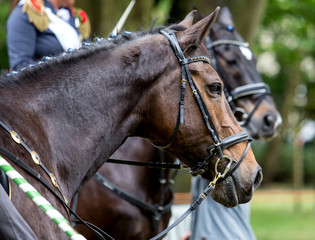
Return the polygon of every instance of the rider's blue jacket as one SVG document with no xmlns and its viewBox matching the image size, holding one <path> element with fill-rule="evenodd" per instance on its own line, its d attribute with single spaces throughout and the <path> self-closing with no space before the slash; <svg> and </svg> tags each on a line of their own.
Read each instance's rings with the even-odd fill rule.
<svg viewBox="0 0 315 240">
<path fill-rule="evenodd" d="M 35 62 L 46 56 L 54 56 L 66 50 L 64 45 L 63 47 L 60 40 L 63 38 L 62 32 L 58 35 L 58 27 L 62 29 L 62 21 L 60 26 L 51 27 L 52 19 L 46 18 L 47 23 L 46 24 L 42 16 L 46 11 L 38 12 L 31 7 L 23 8 L 25 4 L 30 4 L 32 1 L 21 0 L 9 16 L 6 26 L 7 36 L 7 44 L 10 63 L 10 69 L 15 70 Z M 49 8 L 54 20 L 56 20 L 54 16 L 56 16 L 66 23 L 69 29 L 69 25 L 74 29 L 78 36 L 71 35 L 75 38 L 82 40 L 82 36 L 79 30 L 80 20 L 74 15 L 74 10 L 64 9 L 56 11 L 50 2 L 47 0 L 42 2 L 43 5 L 41 9 L 45 9 Z M 56 21 L 60 24 L 60 19 Z M 71 36 L 67 38 L 71 40 Z M 43 31 L 43 24 L 45 29 Z"/>
</svg>

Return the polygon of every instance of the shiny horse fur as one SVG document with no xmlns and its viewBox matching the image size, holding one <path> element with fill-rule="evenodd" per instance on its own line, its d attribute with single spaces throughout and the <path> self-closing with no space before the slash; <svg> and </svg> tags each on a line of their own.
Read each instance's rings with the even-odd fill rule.
<svg viewBox="0 0 315 240">
<path fill-rule="evenodd" d="M 91 178 L 94 174 L 124 141 L 128 136 L 138 136 L 149 139 L 156 144 L 164 144 L 172 134 L 177 115 L 180 86 L 180 67 L 167 39 L 160 34 L 143 34 L 130 41 L 119 43 L 109 40 L 94 43 L 89 46 L 26 69 L 18 74 L 11 76 L 2 76 L 0 82 L 0 114 L 2 122 L 19 133 L 28 146 L 36 151 L 49 170 L 55 174 L 61 190 L 67 199 L 71 199 L 81 186 Z M 206 150 L 213 142 L 203 121 L 196 103 L 191 94 L 187 94 L 184 107 L 185 116 L 176 139 L 168 151 L 175 155 L 185 163 L 192 166 L 205 159 L 208 154 Z M 260 183 L 261 171 L 250 149 L 239 169 L 233 173 L 232 180 L 220 182 L 216 187 L 217 195 L 216 200 L 227 206 L 233 206 L 250 200 L 254 190 Z M 39 239 L 62 239 L 67 238 L 49 218 L 39 209 L 13 183 L 12 188 L 12 200 L 17 209 L 29 224 Z M 222 139 L 242 131 L 228 105 L 224 95 L 210 90 L 201 93 Z M 210 26 L 216 18 L 217 11 L 183 31 L 176 33 L 179 44 L 186 57 L 198 56 L 208 54 L 201 44 Z M 222 85 L 220 78 L 211 66 L 201 61 L 189 65 L 190 72 L 198 85 Z M 35 165 L 28 153 L 14 142 L 6 132 L 1 130 L 0 145 L 12 152 L 39 172 L 46 180 L 50 181 L 40 167 Z M 39 183 L 13 164 L 35 188 L 66 216 L 66 212 L 52 194 Z M 224 150 L 225 154 L 230 156 L 237 161 L 241 156 L 247 143 L 243 142 Z M 209 178 L 214 178 L 214 161 L 210 163 Z M 219 167 L 224 167 L 226 163 L 221 161 Z"/>
<path fill-rule="evenodd" d="M 154 235 L 150 222 L 151 216 L 147 213 L 110 192 L 95 180 L 91 179 L 80 191 L 79 198 L 78 213 L 88 220 L 100 227 L 111 234 L 117 239 L 148 239 Z M 118 166 L 115 164 L 106 164 L 98 171 L 102 174 L 114 184 L 133 196 L 141 200 L 153 204 L 158 204 L 161 196 L 161 184 L 159 183 L 160 171 L 155 169 L 122 165 Z M 216 48 L 215 53 L 219 55 L 221 71 L 223 71 L 225 78 L 222 79 L 225 85 L 230 89 L 252 83 L 263 82 L 256 69 L 255 58 L 248 62 L 237 47 L 229 46 Z M 129 138 L 115 153 L 112 158 L 128 159 L 129 160 L 148 162 L 159 161 L 160 157 L 159 151 L 153 147 L 148 141 L 138 138 Z M 213 24 L 210 30 L 210 35 L 213 40 L 228 39 L 232 40 L 243 41 L 235 29 L 232 33 L 226 29 L 228 25 L 233 24 L 231 16 L 228 10 L 224 8 L 220 11 L 219 21 Z M 265 114 L 272 114 L 278 117 L 278 113 L 271 98 L 267 97 L 262 106 L 258 110 L 256 118 L 261 117 L 261 123 Z M 252 106 L 256 103 L 256 98 L 250 97 L 239 100 L 236 104 L 245 108 L 250 111 Z M 160 222 L 159 227 L 160 231 L 166 227 L 169 220 L 170 212 L 168 212 Z M 94 239 L 96 237 L 88 230 L 81 225 L 76 227 L 90 239 Z M 192 21 L 192 14 L 189 14 L 184 21 L 180 23 L 182 26 L 189 27 Z M 237 62 L 233 69 L 227 65 L 231 55 L 237 61 L 241 61 L 241 65 Z M 171 155 L 167 155 L 166 161 L 174 163 L 175 157 Z M 120 226 L 115 224 L 116 218 L 122 221 Z M 263 125 L 257 125 L 256 128 L 263 128 L 259 131 L 265 131 Z M 170 201 L 170 195 L 165 195 L 165 201 Z M 267 134 L 258 136 L 264 138 Z M 247 67 L 243 67 L 242 64 L 247 64 Z M 146 180 L 149 175 L 150 181 Z M 275 134 L 274 130 L 271 135 Z"/>
</svg>

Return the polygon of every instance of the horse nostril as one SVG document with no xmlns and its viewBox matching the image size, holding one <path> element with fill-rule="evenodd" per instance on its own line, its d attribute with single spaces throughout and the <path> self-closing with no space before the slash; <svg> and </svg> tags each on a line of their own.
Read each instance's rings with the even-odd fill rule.
<svg viewBox="0 0 315 240">
<path fill-rule="evenodd" d="M 273 128 L 274 124 L 275 124 L 275 120 L 276 120 L 273 115 L 269 114 L 266 114 L 263 119 L 265 127 L 269 128 Z"/>
<path fill-rule="evenodd" d="M 259 186 L 262 181 L 263 177 L 262 171 L 260 168 L 257 172 L 256 176 L 254 180 L 253 187 L 254 190 Z"/>
</svg>

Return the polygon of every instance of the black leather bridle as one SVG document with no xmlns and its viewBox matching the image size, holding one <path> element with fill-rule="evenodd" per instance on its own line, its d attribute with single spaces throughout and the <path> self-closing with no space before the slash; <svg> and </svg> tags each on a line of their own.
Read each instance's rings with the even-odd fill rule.
<svg viewBox="0 0 315 240">
<path fill-rule="evenodd" d="M 188 58 L 185 57 L 180 47 L 175 34 L 171 29 L 164 29 L 159 32 L 164 35 L 169 41 L 173 51 L 181 67 L 181 75 L 182 79 L 181 84 L 181 95 L 179 105 L 179 110 L 176 125 L 172 136 L 169 142 L 164 146 L 154 146 L 163 149 L 165 149 L 171 146 L 175 139 L 179 129 L 179 125 L 183 123 L 185 89 L 187 80 L 190 86 L 207 128 L 214 144 L 210 146 L 207 149 L 209 153 L 205 160 L 197 163 L 194 167 L 191 168 L 191 174 L 194 176 L 202 174 L 209 169 L 210 160 L 216 155 L 218 156 L 215 166 L 215 177 L 209 184 L 204 191 L 190 207 L 187 211 L 182 214 L 179 218 L 166 229 L 149 240 L 155 240 L 159 239 L 181 222 L 192 212 L 197 208 L 206 197 L 214 188 L 217 182 L 222 181 L 232 174 L 240 165 L 247 153 L 250 147 L 250 143 L 251 139 L 246 131 L 240 132 L 221 140 L 220 139 L 210 114 L 189 71 L 188 64 L 198 61 L 202 61 L 210 64 L 210 58 L 203 56 Z M 244 152 L 237 163 L 236 162 L 232 168 L 233 159 L 227 155 L 223 155 L 223 149 L 244 141 L 249 141 Z M 218 163 L 223 159 L 229 160 L 222 173 L 218 169 Z"/>
<path fill-rule="evenodd" d="M 221 141 L 210 114 L 200 93 L 189 71 L 188 64 L 199 61 L 202 61 L 210 64 L 209 58 L 205 56 L 186 58 L 185 57 L 180 47 L 175 34 L 171 29 L 164 29 L 159 32 L 164 35 L 169 41 L 173 51 L 181 67 L 181 94 L 179 104 L 179 111 L 175 128 L 172 136 L 169 142 L 164 146 L 153 145 L 156 147 L 161 149 L 165 149 L 171 146 L 175 139 L 179 129 L 180 124 L 182 124 L 184 119 L 184 103 L 186 83 L 188 81 L 194 97 L 201 112 L 204 121 L 212 139 L 214 144 L 208 147 L 209 154 L 204 161 L 198 162 L 195 166 L 191 168 L 191 174 L 194 176 L 202 174 L 209 169 L 209 162 L 216 154 L 219 157 L 216 163 L 216 169 L 215 167 L 216 174 L 220 174 L 220 181 L 221 181 L 232 174 L 244 159 L 249 149 L 251 139 L 246 131 L 244 131 L 233 135 L 222 140 Z M 223 149 L 244 141 L 248 141 L 248 144 L 243 154 L 237 163 L 232 167 L 233 160 L 230 156 L 223 155 Z M 228 163 L 222 174 L 217 168 L 219 162 L 224 159 L 228 160 Z"/>
<path fill-rule="evenodd" d="M 254 83 L 241 86 L 234 88 L 232 91 L 228 91 L 226 87 L 224 89 L 225 94 L 228 102 L 230 106 L 240 125 L 246 127 L 250 121 L 253 115 L 262 101 L 266 96 L 271 94 L 270 88 L 266 83 L 260 82 L 262 83 Z M 216 46 L 225 45 L 234 45 L 240 47 L 249 48 L 249 43 L 235 40 L 224 39 L 213 41 L 211 41 L 208 35 L 205 40 L 206 47 L 211 54 L 211 60 L 210 58 L 211 63 L 215 68 L 219 75 L 220 75 L 221 79 L 225 79 L 224 75 L 218 63 L 214 49 Z M 251 96 L 253 95 L 258 95 L 258 98 L 254 107 L 250 113 L 249 113 L 243 108 L 236 106 L 236 101 L 241 98 Z M 225 28 L 229 31 L 233 31 L 234 28 Z"/>
</svg>

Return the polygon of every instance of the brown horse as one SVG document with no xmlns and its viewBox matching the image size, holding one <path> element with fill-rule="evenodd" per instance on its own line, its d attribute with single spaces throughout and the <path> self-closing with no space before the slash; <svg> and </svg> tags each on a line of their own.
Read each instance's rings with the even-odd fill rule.
<svg viewBox="0 0 315 240">
<path fill-rule="evenodd" d="M 55 174 L 60 190 L 66 199 L 72 199 L 74 194 L 103 164 L 125 140 L 128 136 L 139 136 L 150 139 L 155 145 L 164 144 L 172 137 L 172 143 L 167 150 L 193 168 L 195 173 L 204 173 L 208 179 L 213 179 L 215 175 L 225 170 L 228 162 L 243 160 L 241 164 L 233 164 L 233 172 L 229 171 L 232 177 L 218 182 L 213 192 L 214 199 L 227 206 L 233 206 L 250 200 L 254 191 L 261 181 L 261 170 L 251 150 L 246 153 L 248 138 L 237 123 L 222 91 L 222 82 L 205 57 L 197 57 L 208 54 L 201 44 L 218 11 L 217 11 L 183 31 L 175 33 L 163 32 L 163 34 L 141 34 L 126 42 L 107 40 L 96 42 L 85 48 L 23 70 L 18 74 L 0 78 L 0 107 L 2 127 L 0 145 L 17 156 L 38 171 L 46 181 L 51 181 L 41 167 L 35 166 L 31 154 L 38 163 L 38 153 L 43 168 Z M 66 236 L 26 198 L 16 186 L 12 184 L 12 201 L 31 227 L 39 239 L 62 239 Z M 33 185 L 59 210 L 65 215 L 66 211 L 52 193 L 23 171 L 23 175 Z M 185 81 L 180 85 L 181 71 L 193 93 L 185 95 L 185 102 L 180 102 L 180 112 L 178 105 Z M 14 129 L 22 138 L 26 148 L 15 143 L 5 129 Z M 177 118 L 180 125 L 173 136 Z M 200 86 L 209 86 L 199 93 Z M 215 167 L 216 162 L 218 166 L 216 174 Z M 176 112 L 180 113 L 178 118 Z"/>
<path fill-rule="evenodd" d="M 111 185 L 108 189 L 93 177 L 79 192 L 78 213 L 91 222 L 108 232 L 117 239 L 148 239 L 167 227 L 171 212 L 168 205 L 172 203 L 172 196 L 168 181 L 170 176 L 169 172 L 152 168 L 147 168 L 106 163 L 99 171 Z M 211 53 L 210 57 L 216 64 L 218 70 L 226 87 L 226 96 L 232 96 L 231 90 L 242 90 L 243 96 L 235 101 L 235 96 L 230 102 L 231 108 L 237 113 L 243 107 L 248 114 L 254 110 L 253 117 L 244 122 L 245 127 L 250 125 L 259 132 L 258 137 L 263 138 L 274 136 L 279 122 L 279 114 L 270 95 L 269 88 L 263 82 L 256 68 L 256 58 L 250 51 L 251 59 L 240 50 L 241 47 L 250 52 L 247 45 L 235 29 L 231 14 L 227 8 L 223 8 L 218 18 L 218 22 L 213 24 L 210 30 L 209 37 L 206 42 Z M 139 138 L 128 138 L 124 144 L 115 152 L 112 158 L 125 159 L 143 162 L 156 162 L 160 161 L 161 152 L 150 144 L 147 140 Z M 77 224 L 76 228 L 89 239 L 94 239 L 94 234 L 82 226 Z M 268 124 L 263 118 L 276 117 L 274 123 Z M 113 186 L 129 196 L 111 192 Z M 167 153 L 165 160 L 169 162 L 174 162 L 175 158 Z M 181 25 L 189 26 L 190 21 L 182 21 Z M 134 198 L 142 203 L 135 203 L 129 198 Z M 117 218 L 121 220 L 121 225 L 115 224 Z M 144 206 L 146 204 L 151 205 L 151 210 Z M 248 132 L 257 137 L 254 131 Z M 188 14 L 188 18 L 193 17 Z M 237 62 L 232 64 L 232 60 Z M 222 40 L 226 42 L 218 42 Z"/>
</svg>

